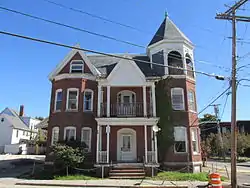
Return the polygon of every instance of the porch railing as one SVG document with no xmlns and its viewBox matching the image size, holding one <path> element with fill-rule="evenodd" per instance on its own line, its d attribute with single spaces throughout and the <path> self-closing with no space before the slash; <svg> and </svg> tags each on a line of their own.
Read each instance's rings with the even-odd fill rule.
<svg viewBox="0 0 250 188">
<path fill-rule="evenodd" d="M 150 163 L 156 163 L 155 156 L 155 151 L 147 151 L 147 162 Z"/>
<path fill-rule="evenodd" d="M 144 112 L 143 103 L 142 103 L 136 102 L 138 103 L 111 103 L 110 106 L 110 117 L 144 117 Z M 101 115 L 102 117 L 106 117 L 107 115 L 107 105 L 106 103 L 102 103 L 101 106 Z M 147 116 L 152 116 L 152 105 L 151 103 L 147 103 Z"/>
<path fill-rule="evenodd" d="M 99 151 L 99 163 L 107 163 L 107 151 Z"/>
</svg>

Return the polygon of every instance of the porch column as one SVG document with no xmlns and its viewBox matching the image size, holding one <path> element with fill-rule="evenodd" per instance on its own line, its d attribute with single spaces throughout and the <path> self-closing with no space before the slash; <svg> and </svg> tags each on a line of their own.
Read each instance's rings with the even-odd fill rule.
<svg viewBox="0 0 250 188">
<path fill-rule="evenodd" d="M 110 86 L 107 86 L 107 117 L 110 117 Z"/>
<path fill-rule="evenodd" d="M 148 161 L 147 150 L 147 125 L 144 125 L 144 135 L 145 149 L 145 163 L 149 162 Z"/>
<path fill-rule="evenodd" d="M 107 140 L 107 163 L 109 163 L 109 154 L 110 150 L 109 152 L 110 148 L 110 127 L 108 124 L 106 128 Z"/>
<path fill-rule="evenodd" d="M 143 109 L 144 117 L 148 116 L 147 115 L 147 109 L 146 96 L 146 86 L 143 86 Z"/>
<path fill-rule="evenodd" d="M 151 87 L 152 93 L 152 103 L 153 113 L 153 117 L 156 117 L 156 103 L 155 90 L 155 84 L 153 83 Z"/>
<path fill-rule="evenodd" d="M 158 133 L 154 132 L 154 143 L 155 147 L 154 145 L 155 151 L 155 162 L 158 163 L 158 153 L 157 140 L 157 135 L 156 134 Z"/>
<path fill-rule="evenodd" d="M 101 100 L 102 90 L 102 86 L 100 85 L 98 85 L 98 101 L 97 112 L 97 116 L 100 117 L 101 113 Z"/>
<path fill-rule="evenodd" d="M 99 161 L 99 153 L 100 149 L 99 151 L 99 146 L 100 132 L 99 134 L 100 130 L 100 126 L 98 123 L 97 128 L 97 136 L 96 149 L 96 162 L 98 165 Z"/>
</svg>

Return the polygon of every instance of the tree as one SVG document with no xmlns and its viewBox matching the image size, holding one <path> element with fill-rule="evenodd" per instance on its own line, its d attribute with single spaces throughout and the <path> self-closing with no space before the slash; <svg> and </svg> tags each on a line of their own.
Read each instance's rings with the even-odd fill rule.
<svg viewBox="0 0 250 188">
<path fill-rule="evenodd" d="M 74 148 L 67 145 L 58 144 L 54 146 L 53 145 L 52 149 L 54 153 L 55 157 L 55 163 L 61 164 L 65 166 L 66 168 L 66 174 L 68 177 L 69 171 L 69 167 L 73 168 L 75 167 L 84 161 L 84 155 L 83 151 L 78 148 Z"/>
<path fill-rule="evenodd" d="M 36 116 L 35 119 L 42 120 L 40 121 L 44 120 L 44 117 L 38 116 Z"/>
<path fill-rule="evenodd" d="M 204 114 L 202 118 L 199 118 L 199 122 L 214 121 L 212 122 L 217 121 L 217 119 L 215 115 L 209 114 Z"/>
<path fill-rule="evenodd" d="M 159 142 L 158 141 L 159 149 L 159 155 L 160 161 L 164 160 L 167 150 L 168 152 L 169 147 L 173 145 L 174 138 L 173 133 L 173 124 L 171 119 L 172 107 L 169 92 L 167 92 L 167 86 L 170 79 L 171 78 L 168 78 L 164 80 L 160 80 L 156 85 L 156 108 L 157 114 L 160 119 L 158 123 L 158 125 L 161 129 L 161 130 L 158 134 L 157 133 Z"/>
</svg>

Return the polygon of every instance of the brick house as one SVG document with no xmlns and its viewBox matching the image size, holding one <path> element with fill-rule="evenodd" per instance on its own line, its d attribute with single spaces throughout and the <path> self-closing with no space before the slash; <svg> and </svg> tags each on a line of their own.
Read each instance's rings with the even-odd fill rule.
<svg viewBox="0 0 250 188">
<path fill-rule="evenodd" d="M 157 132 L 157 124 L 159 120 L 156 113 L 156 104 L 155 83 L 161 78 L 172 77 L 166 90 L 170 94 L 171 98 L 173 111 L 171 114 L 174 124 L 174 131 L 175 143 L 168 152 L 162 164 L 170 168 L 182 168 L 189 165 L 194 172 L 201 170 L 201 161 L 199 139 L 199 129 L 197 121 L 195 90 L 195 78 L 193 60 L 193 46 L 191 42 L 177 27 L 168 17 L 166 17 L 153 37 L 147 48 L 146 55 L 137 54 L 139 55 L 124 54 L 125 59 L 100 55 L 87 54 L 82 51 L 73 49 L 55 69 L 49 76 L 52 86 L 49 121 L 48 126 L 48 147 L 54 144 L 60 140 L 65 140 L 74 139 L 83 141 L 86 145 L 86 150 L 91 161 L 96 166 L 104 166 L 108 168 L 115 164 L 124 163 L 145 164 L 146 168 L 159 167 L 158 155 Z M 170 68 L 160 65 L 168 65 L 177 67 L 181 67 L 188 70 L 183 70 Z M 145 63 L 143 61 L 158 63 L 157 64 Z"/>
</svg>

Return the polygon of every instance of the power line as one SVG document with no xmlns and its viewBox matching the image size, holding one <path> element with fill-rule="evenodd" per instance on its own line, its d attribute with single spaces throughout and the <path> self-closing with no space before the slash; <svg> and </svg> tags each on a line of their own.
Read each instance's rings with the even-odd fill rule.
<svg viewBox="0 0 250 188">
<path fill-rule="evenodd" d="M 220 118 L 221 120 L 224 114 L 225 108 L 226 107 L 228 98 L 230 93 L 227 93 L 227 95 L 223 108 L 222 112 L 220 116 Z"/>
<path fill-rule="evenodd" d="M 84 29 L 73 26 L 50 20 L 36 16 L 26 13 L 21 12 L 16 10 L 11 9 L 0 6 L 0 9 L 17 14 L 32 18 L 38 20 L 61 26 L 64 27 L 79 31 L 93 35 L 111 40 L 118 42 L 119 42 L 137 47 L 145 49 L 147 49 L 147 47 L 137 44 L 127 41 L 126 41 L 109 36 L 94 32 Z M 204 64 L 208 64 L 216 67 L 226 69 L 224 70 L 228 71 L 231 69 L 222 66 L 216 65 L 213 64 L 205 61 L 197 60 L 193 60 Z M 171 58 L 179 60 L 181 60 L 183 59 L 178 56 L 179 55 L 171 54 Z M 164 53 L 168 55 L 168 54 L 164 52 Z M 163 36 L 160 37 L 164 38 Z M 48 0 L 43 0 L 46 1 Z"/>
<path fill-rule="evenodd" d="M 165 67 L 181 70 L 186 71 L 193 72 L 211 77 L 221 80 L 228 79 L 228 78 L 221 76 L 216 75 L 214 74 L 210 74 L 205 72 L 194 70 L 188 70 L 183 68 L 171 66 L 169 65 L 163 65 L 153 62 L 142 60 L 136 58 L 132 59 L 127 57 L 117 56 L 119 55 L 110 54 L 93 50 L 85 49 L 86 48 L 81 48 L 64 44 L 41 39 L 29 37 L 27 36 L 16 34 L 8 32 L 0 31 L 0 34 L 6 35 L 14 37 L 21 38 L 28 40 L 36 41 L 36 42 L 49 44 L 57 46 L 65 47 L 66 48 L 80 50 L 86 52 L 88 52 L 101 55 L 118 58 L 121 59 L 129 60 L 133 60 L 144 63 Z"/>
<path fill-rule="evenodd" d="M 135 44 L 134 43 L 122 40 L 116 38 L 101 34 L 87 30 L 76 27 L 69 25 L 65 24 L 50 20 L 35 16 L 34 16 L 30 14 L 25 13 L 11 9 L 0 6 L 0 9 L 17 14 L 32 18 L 38 20 L 50 23 L 61 26 L 75 30 L 87 33 L 93 35 L 105 38 L 119 42 L 126 44 L 132 45 L 138 47 L 145 48 L 145 47 L 141 45 Z"/>
<path fill-rule="evenodd" d="M 230 85 L 226 90 L 225 90 L 219 95 L 215 98 L 207 105 L 200 111 L 199 112 L 197 115 L 197 117 L 192 123 L 190 126 L 191 128 L 199 118 L 198 115 L 200 115 L 202 113 L 215 102 L 220 98 L 227 92 L 228 92 L 231 87 Z"/>
</svg>

